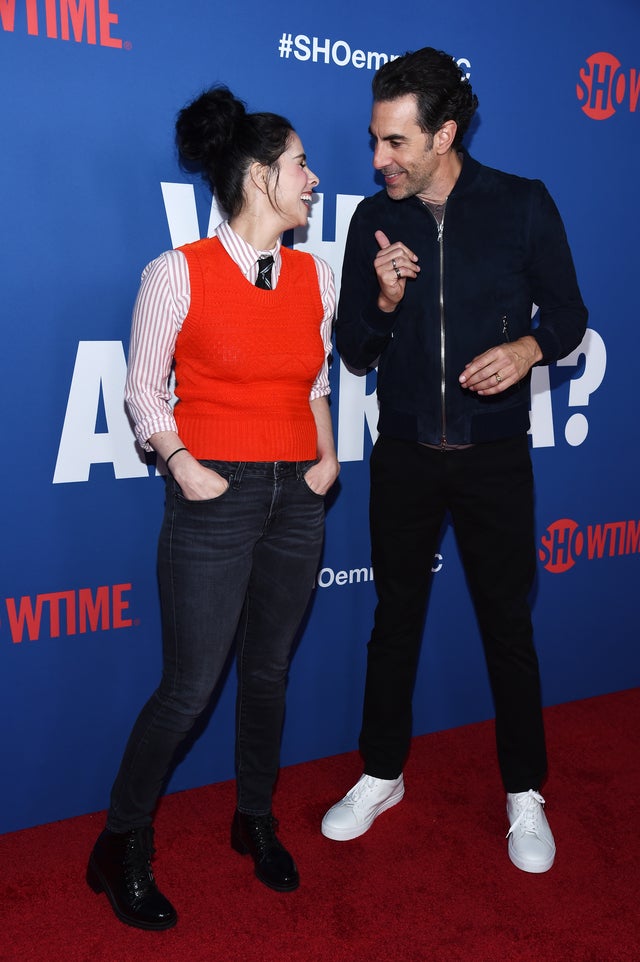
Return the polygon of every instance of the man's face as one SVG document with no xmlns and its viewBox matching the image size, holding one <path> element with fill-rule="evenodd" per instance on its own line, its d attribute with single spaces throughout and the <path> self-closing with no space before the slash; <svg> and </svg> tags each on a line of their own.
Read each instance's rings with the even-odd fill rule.
<svg viewBox="0 0 640 962">
<path fill-rule="evenodd" d="M 387 193 L 392 199 L 397 200 L 416 195 L 428 196 L 429 187 L 439 166 L 439 160 L 433 148 L 433 136 L 421 130 L 417 122 L 417 108 L 415 96 L 410 94 L 391 101 L 376 101 L 373 105 L 370 131 L 374 144 L 373 167 L 384 175 Z"/>
</svg>

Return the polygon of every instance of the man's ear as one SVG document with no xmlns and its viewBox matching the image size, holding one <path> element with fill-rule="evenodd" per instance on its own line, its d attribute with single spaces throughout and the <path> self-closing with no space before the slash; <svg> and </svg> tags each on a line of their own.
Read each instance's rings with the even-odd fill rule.
<svg viewBox="0 0 640 962">
<path fill-rule="evenodd" d="M 457 123 L 451 119 L 445 122 L 434 135 L 434 147 L 437 153 L 444 154 L 453 147 L 457 131 Z"/>
</svg>

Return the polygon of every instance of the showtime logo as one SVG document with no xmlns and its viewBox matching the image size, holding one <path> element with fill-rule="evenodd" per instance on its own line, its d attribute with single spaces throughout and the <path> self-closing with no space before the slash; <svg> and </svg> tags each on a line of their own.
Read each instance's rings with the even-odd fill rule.
<svg viewBox="0 0 640 962">
<path fill-rule="evenodd" d="M 615 114 L 618 108 L 632 112 L 637 110 L 640 97 L 640 71 L 635 68 L 624 69 L 619 60 L 612 53 L 598 52 L 586 59 L 587 67 L 580 69 L 576 91 L 578 100 L 584 113 L 593 120 L 606 120 Z"/>
<path fill-rule="evenodd" d="M 541 539 L 542 546 L 538 553 L 540 561 L 548 572 L 555 574 L 565 573 L 574 566 L 578 557 L 585 556 L 590 561 L 606 558 L 640 553 L 640 521 L 627 521 L 611 522 L 587 526 L 586 531 L 582 530 L 576 521 L 569 519 L 560 519 L 549 526 L 546 533 Z"/>
<path fill-rule="evenodd" d="M 25 28 L 28 35 L 35 36 L 45 36 L 50 39 L 72 40 L 102 47 L 121 48 L 131 45 L 112 35 L 112 28 L 118 24 L 118 15 L 111 10 L 112 0 L 24 0 L 24 3 L 18 3 L 14 0 L 0 0 L 0 22 L 5 32 L 16 32 Z M 16 8 L 18 8 L 18 18 L 16 21 Z"/>
<path fill-rule="evenodd" d="M 41 637 L 58 638 L 62 635 L 66 636 L 131 627 L 135 621 L 124 616 L 130 604 L 126 596 L 131 590 L 132 584 L 102 585 L 94 590 L 86 588 L 39 594 L 32 598 L 28 596 L 4 599 L 12 643 L 21 643 L 26 637 L 30 641 L 39 641 Z"/>
</svg>

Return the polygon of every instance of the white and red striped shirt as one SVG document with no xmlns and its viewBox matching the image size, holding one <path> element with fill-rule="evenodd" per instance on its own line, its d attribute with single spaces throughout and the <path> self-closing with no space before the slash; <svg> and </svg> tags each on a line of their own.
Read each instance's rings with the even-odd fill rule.
<svg viewBox="0 0 640 962">
<path fill-rule="evenodd" d="M 144 269 L 133 313 L 125 396 L 127 406 L 133 420 L 136 438 L 145 450 L 152 451 L 147 439 L 157 432 L 178 431 L 172 410 L 176 399 L 169 383 L 176 340 L 190 306 L 190 282 L 186 258 L 179 250 L 171 250 L 163 253 Z M 331 351 L 332 322 L 335 310 L 335 285 L 332 270 L 324 260 L 313 255 L 324 312 L 321 324 L 321 335 L 325 349 L 325 360 L 310 393 L 310 401 L 329 394 L 328 357 Z M 272 286 L 276 287 L 282 264 L 281 239 L 272 251 L 258 251 L 235 232 L 225 220 L 216 230 L 216 234 L 225 249 L 251 284 L 255 284 L 258 270 L 257 263 L 260 256 L 271 254 L 274 258 L 271 279 Z"/>
</svg>

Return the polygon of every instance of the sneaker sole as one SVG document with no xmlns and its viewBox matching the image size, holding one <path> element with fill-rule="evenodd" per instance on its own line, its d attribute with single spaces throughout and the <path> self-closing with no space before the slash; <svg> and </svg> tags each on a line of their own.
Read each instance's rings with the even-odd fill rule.
<svg viewBox="0 0 640 962">
<path fill-rule="evenodd" d="M 401 801 L 404 796 L 404 784 L 401 789 L 392 795 L 385 801 L 380 804 L 368 819 L 351 829 L 341 829 L 330 826 L 327 822 L 327 815 L 323 820 L 321 827 L 321 831 L 324 836 L 332 840 L 339 841 L 345 841 L 354 839 L 359 837 L 366 833 L 378 816 Z"/>
<path fill-rule="evenodd" d="M 555 858 L 555 850 L 546 861 L 534 863 L 519 858 L 509 849 L 508 853 L 511 861 L 516 867 L 522 871 L 533 874 L 541 874 L 547 872 L 553 866 Z"/>
</svg>

